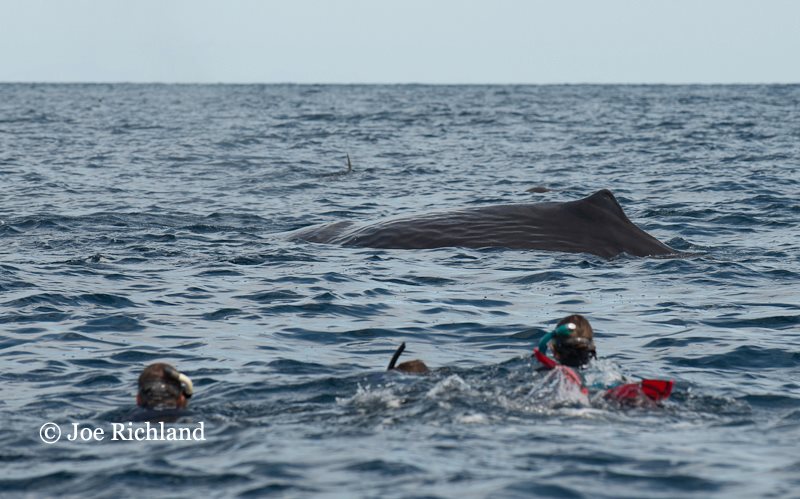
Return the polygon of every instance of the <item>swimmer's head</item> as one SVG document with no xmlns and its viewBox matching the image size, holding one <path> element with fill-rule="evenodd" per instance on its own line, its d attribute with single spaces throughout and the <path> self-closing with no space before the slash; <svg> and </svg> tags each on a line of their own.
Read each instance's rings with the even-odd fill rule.
<svg viewBox="0 0 800 499">
<path fill-rule="evenodd" d="M 410 374 L 425 374 L 431 372 L 423 361 L 419 360 L 412 360 L 397 364 L 397 361 L 405 349 L 405 342 L 403 342 L 395 352 L 391 360 L 387 369 L 389 371 L 394 370 Z"/>
<path fill-rule="evenodd" d="M 569 367 L 581 367 L 588 364 L 591 359 L 596 357 L 596 352 L 593 340 L 593 330 L 587 319 L 580 315 L 576 314 L 563 318 L 556 327 L 571 324 L 575 327 L 569 327 L 571 333 L 567 335 L 558 334 L 553 336 L 551 344 L 553 355 L 558 362 Z"/>
<path fill-rule="evenodd" d="M 145 368 L 139 377 L 138 384 L 137 405 L 145 409 L 160 410 L 185 408 L 188 404 L 188 400 L 193 394 L 193 385 L 191 380 L 185 375 L 169 364 L 163 363 L 154 363 Z"/>
</svg>

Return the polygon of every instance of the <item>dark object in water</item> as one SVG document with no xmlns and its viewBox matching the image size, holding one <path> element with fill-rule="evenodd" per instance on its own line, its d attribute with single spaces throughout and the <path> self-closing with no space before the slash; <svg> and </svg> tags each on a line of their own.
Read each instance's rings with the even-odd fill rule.
<svg viewBox="0 0 800 499">
<path fill-rule="evenodd" d="M 353 172 L 352 162 L 348 153 L 346 156 L 346 163 L 347 169 L 344 171 L 329 173 L 321 175 L 322 178 L 332 178 L 344 176 L 349 174 Z"/>
<path fill-rule="evenodd" d="M 641 229 L 630 221 L 612 193 L 607 190 L 601 190 L 583 199 L 566 202 L 546 202 L 531 204 L 494 205 L 433 214 L 405 217 L 364 225 L 357 225 L 351 222 L 338 222 L 299 230 L 292 235 L 293 240 L 361 247 L 395 249 L 424 249 L 446 247 L 528 249 L 579 253 L 590 253 L 608 259 L 624 253 L 635 256 L 678 255 L 675 251 Z"/>
<path fill-rule="evenodd" d="M 428 373 L 430 371 L 423 361 L 419 360 L 413 360 L 404 362 L 398 365 L 395 364 L 407 346 L 404 341 L 397 349 L 393 355 L 389 364 L 387 370 L 397 370 L 405 373 L 422 374 Z"/>
<path fill-rule="evenodd" d="M 188 400 L 193 394 L 193 384 L 189 377 L 179 371 L 170 364 L 162 363 L 155 363 L 146 367 L 140 375 L 138 381 L 137 405 L 142 408 L 152 410 L 165 410 L 184 409 L 188 404 Z"/>
</svg>

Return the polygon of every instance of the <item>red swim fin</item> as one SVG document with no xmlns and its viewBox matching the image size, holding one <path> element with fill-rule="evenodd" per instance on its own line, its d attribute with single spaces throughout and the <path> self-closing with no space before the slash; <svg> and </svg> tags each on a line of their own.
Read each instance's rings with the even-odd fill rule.
<svg viewBox="0 0 800 499">
<path fill-rule="evenodd" d="M 668 398 L 674 386 L 674 382 L 670 380 L 661 380 L 645 379 L 638 383 L 631 383 L 617 386 L 606 391 L 605 397 L 614 399 L 618 401 L 633 400 L 643 395 L 654 401 L 660 401 Z"/>
<path fill-rule="evenodd" d="M 662 380 L 646 379 L 641 381 L 642 392 L 649 398 L 655 401 L 666 400 L 670 395 L 674 386 L 674 382 L 671 380 Z"/>
</svg>

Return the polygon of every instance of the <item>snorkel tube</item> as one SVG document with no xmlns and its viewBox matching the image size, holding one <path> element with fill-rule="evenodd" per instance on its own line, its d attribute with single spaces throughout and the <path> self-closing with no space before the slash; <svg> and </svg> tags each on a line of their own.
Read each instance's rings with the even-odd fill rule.
<svg viewBox="0 0 800 499">
<path fill-rule="evenodd" d="M 542 365 L 548 369 L 554 369 L 558 364 L 558 362 L 547 356 L 548 343 L 556 336 L 570 336 L 578 327 L 573 323 L 566 323 L 557 327 L 552 331 L 544 335 L 539 342 L 537 348 L 534 348 L 534 356 Z"/>
<path fill-rule="evenodd" d="M 193 393 L 193 384 L 190 378 L 184 374 L 180 372 L 171 365 L 167 365 L 164 369 L 166 376 L 176 381 L 180 384 L 181 388 L 181 393 L 188 399 L 192 397 Z"/>
<path fill-rule="evenodd" d="M 541 352 L 546 355 L 547 351 L 547 344 L 556 336 L 562 336 L 566 337 L 571 335 L 578 327 L 573 323 L 567 323 L 561 325 L 557 327 L 552 331 L 544 335 L 539 342 L 538 347 Z"/>
</svg>

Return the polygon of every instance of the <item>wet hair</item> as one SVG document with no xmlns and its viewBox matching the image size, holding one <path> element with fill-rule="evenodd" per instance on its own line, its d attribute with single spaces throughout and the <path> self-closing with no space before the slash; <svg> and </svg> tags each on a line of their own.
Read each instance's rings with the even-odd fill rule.
<svg viewBox="0 0 800 499">
<path fill-rule="evenodd" d="M 420 374 L 424 374 L 429 372 L 429 369 L 422 360 L 414 360 L 408 361 L 398 364 L 396 364 L 400 356 L 404 351 L 406 346 L 404 341 L 397 349 L 392 357 L 388 366 L 387 371 L 395 370 L 407 373 Z"/>
<path fill-rule="evenodd" d="M 166 409 L 181 408 L 181 394 L 187 398 L 191 397 L 193 388 L 189 379 L 168 363 L 155 363 L 146 367 L 140 375 L 138 381 L 138 404 L 142 407 L 148 409 Z M 183 404 L 185 405 L 185 398 Z"/>
<path fill-rule="evenodd" d="M 570 367 L 581 367 L 587 365 L 592 358 L 596 358 L 596 351 L 593 339 L 593 330 L 587 319 L 580 315 L 575 314 L 564 318 L 558 324 L 558 326 L 569 323 L 575 324 L 576 328 L 569 336 L 555 336 L 553 340 L 552 348 L 560 363 Z"/>
</svg>

